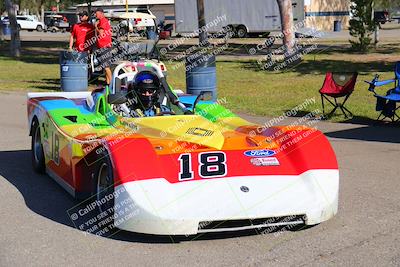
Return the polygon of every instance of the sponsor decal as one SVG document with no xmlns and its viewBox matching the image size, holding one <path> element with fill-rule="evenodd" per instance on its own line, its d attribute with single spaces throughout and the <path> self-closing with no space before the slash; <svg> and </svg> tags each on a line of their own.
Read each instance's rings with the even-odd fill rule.
<svg viewBox="0 0 400 267">
<path fill-rule="evenodd" d="M 153 80 L 151 79 L 144 79 L 142 82 L 146 84 L 153 84 Z"/>
<path fill-rule="evenodd" d="M 249 157 L 268 157 L 272 156 L 276 154 L 276 152 L 272 150 L 248 150 L 250 151 L 245 151 L 244 154 L 245 155 Z"/>
<path fill-rule="evenodd" d="M 279 160 L 275 157 L 269 157 L 265 158 L 253 158 L 249 161 L 255 166 L 278 166 L 280 165 Z"/>
<path fill-rule="evenodd" d="M 249 192 L 249 188 L 246 186 L 241 186 L 240 189 L 241 191 L 246 193 Z"/>
</svg>

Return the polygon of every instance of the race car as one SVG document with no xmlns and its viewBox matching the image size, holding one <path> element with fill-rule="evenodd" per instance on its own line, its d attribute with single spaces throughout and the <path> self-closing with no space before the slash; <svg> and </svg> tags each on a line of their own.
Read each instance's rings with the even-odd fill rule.
<svg viewBox="0 0 400 267">
<path fill-rule="evenodd" d="M 236 231 L 286 225 L 315 225 L 332 218 L 338 211 L 339 172 L 335 154 L 327 138 L 318 130 L 301 126 L 276 126 L 256 125 L 239 117 L 219 103 L 205 99 L 206 93 L 194 96 L 174 92 L 167 82 L 159 65 L 149 62 L 126 62 L 114 69 L 112 86 L 92 92 L 72 92 L 28 93 L 28 116 L 30 132 L 32 139 L 32 164 L 35 171 L 48 174 L 73 196 L 78 199 L 92 199 L 91 203 L 72 213 L 72 221 L 95 210 L 97 215 L 88 221 L 105 224 L 107 222 L 117 228 L 133 232 L 162 235 L 191 235 L 210 232 Z M 135 90 L 136 80 L 144 69 L 156 75 L 159 80 L 158 98 L 153 98 L 155 105 L 163 105 L 170 110 L 158 108 L 157 114 L 136 116 L 130 110 L 130 103 L 136 103 L 138 99 L 130 98 L 130 90 Z M 120 70 L 127 68 L 133 70 L 122 74 Z M 150 83 L 144 78 L 143 83 Z"/>
</svg>

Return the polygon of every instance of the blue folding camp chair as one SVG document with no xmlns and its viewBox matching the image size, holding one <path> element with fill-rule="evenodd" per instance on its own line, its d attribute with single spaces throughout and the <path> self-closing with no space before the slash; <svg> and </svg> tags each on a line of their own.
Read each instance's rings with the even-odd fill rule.
<svg viewBox="0 0 400 267">
<path fill-rule="evenodd" d="M 368 90 L 374 93 L 374 95 L 377 99 L 376 107 L 376 111 L 381 111 L 377 119 L 378 120 L 384 120 L 389 117 L 393 122 L 400 120 L 400 116 L 397 113 L 400 108 L 400 106 L 397 107 L 397 103 L 400 103 L 400 62 L 397 62 L 395 69 L 395 79 L 382 81 L 379 81 L 379 75 L 375 75 L 374 79 L 370 82 L 364 81 L 370 85 Z M 385 95 L 379 95 L 375 90 L 376 86 L 377 87 L 378 87 L 394 83 L 395 87 L 387 91 Z"/>
</svg>

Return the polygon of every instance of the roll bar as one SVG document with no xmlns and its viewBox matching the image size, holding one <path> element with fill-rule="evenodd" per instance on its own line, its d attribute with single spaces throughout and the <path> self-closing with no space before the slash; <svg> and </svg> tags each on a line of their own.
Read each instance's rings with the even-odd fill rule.
<svg viewBox="0 0 400 267">
<path fill-rule="evenodd" d="M 164 75 L 161 69 L 156 63 L 147 61 L 148 62 L 125 62 L 118 65 L 114 70 L 112 78 L 112 82 L 110 88 L 110 93 L 113 94 L 115 93 L 115 79 L 118 78 L 122 78 L 119 74 L 120 70 L 121 70 L 126 67 L 134 67 L 134 71 L 131 71 L 133 72 L 128 74 L 136 75 L 139 72 L 137 71 L 138 67 L 143 67 L 151 69 L 156 73 L 160 80 L 164 80 Z M 124 75 L 123 79 L 124 78 L 128 76 L 129 75 Z"/>
</svg>

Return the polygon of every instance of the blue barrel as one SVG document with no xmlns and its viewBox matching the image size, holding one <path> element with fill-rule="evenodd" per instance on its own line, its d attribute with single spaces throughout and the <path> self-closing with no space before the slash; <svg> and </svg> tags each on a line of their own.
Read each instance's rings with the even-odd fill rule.
<svg viewBox="0 0 400 267">
<path fill-rule="evenodd" d="M 211 92 L 213 101 L 217 101 L 217 89 L 216 66 L 216 59 L 215 55 L 205 54 L 197 54 L 199 53 L 186 57 L 186 88 L 188 94 L 199 95 L 203 91 Z"/>
<path fill-rule="evenodd" d="M 66 92 L 87 91 L 88 89 L 88 54 L 85 52 L 74 52 L 64 51 L 60 53 L 60 74 L 61 90 Z"/>
<path fill-rule="evenodd" d="M 342 29 L 342 22 L 340 21 L 334 21 L 334 32 L 340 32 Z"/>
<path fill-rule="evenodd" d="M 12 35 L 11 34 L 11 30 L 9 21 L 3 21 L 5 20 L 1 21 L 1 26 L 3 33 L 3 35 L 8 36 Z"/>
</svg>

